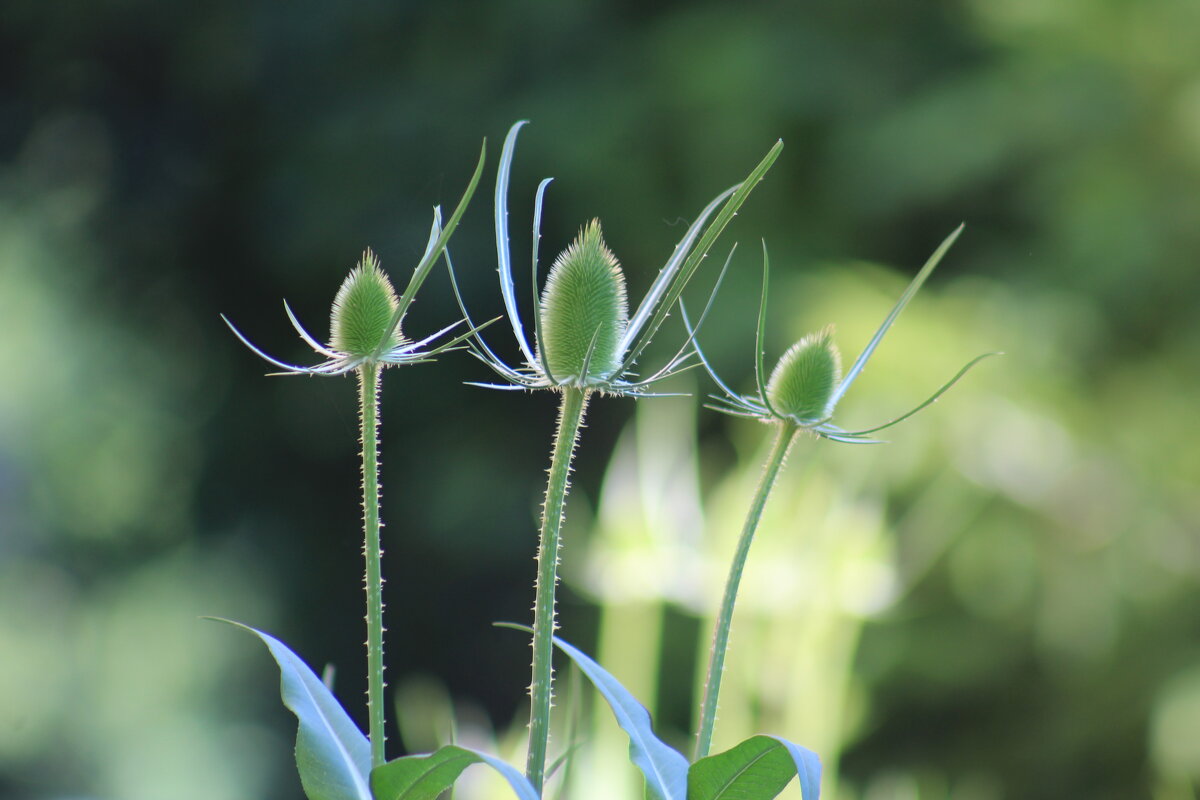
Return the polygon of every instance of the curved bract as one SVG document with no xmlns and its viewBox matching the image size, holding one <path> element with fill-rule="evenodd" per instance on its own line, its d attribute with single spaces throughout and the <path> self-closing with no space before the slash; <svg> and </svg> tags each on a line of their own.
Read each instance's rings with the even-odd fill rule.
<svg viewBox="0 0 1200 800">
<path fill-rule="evenodd" d="M 840 378 L 840 358 L 832 340 L 832 326 L 803 338 L 792 346 L 778 362 L 768 382 L 764 383 L 762 357 L 768 291 L 769 261 L 765 245 L 763 249 L 763 287 L 759 310 L 755 366 L 757 393 L 744 396 L 734 392 L 717 374 L 696 342 L 694 349 L 697 357 L 721 390 L 710 407 L 728 414 L 793 425 L 823 438 L 846 443 L 881 443 L 869 435 L 895 425 L 932 404 L 980 361 L 999 353 L 986 353 L 973 359 L 921 404 L 889 422 L 862 430 L 848 431 L 832 423 L 837 404 L 858 377 L 884 336 L 963 230 L 961 224 L 937 249 L 910 283 L 845 376 Z M 685 309 L 680 308 L 686 325 L 694 338 L 696 328 L 692 326 Z"/>
<path fill-rule="evenodd" d="M 472 327 L 455 337 L 432 347 L 426 347 L 464 323 L 460 320 L 419 341 L 411 342 L 401 334 L 401 324 L 419 289 L 445 249 L 472 197 L 482 175 L 486 152 L 486 141 L 470 182 L 448 222 L 443 227 L 440 207 L 433 208 L 433 221 L 425 250 L 402 295 L 398 297 L 374 253 L 368 250 L 343 282 L 335 298 L 331 313 L 331 339 L 328 345 L 323 344 L 305 330 L 285 300 L 284 305 L 289 320 L 303 341 L 325 360 L 311 367 L 293 365 L 270 356 L 253 344 L 222 314 L 222 319 L 247 347 L 281 371 L 273 374 L 344 375 L 366 365 L 390 366 L 425 363 L 477 333 Z"/>
<path fill-rule="evenodd" d="M 693 365 L 692 336 L 688 336 L 674 357 L 661 368 L 644 377 L 634 372 L 634 364 L 665 321 L 669 312 L 719 236 L 782 151 L 782 141 L 777 142 L 744 181 L 720 193 L 697 215 L 626 324 L 623 279 L 617 280 L 617 261 L 604 247 L 598 222 L 585 227 L 577 241 L 555 262 L 544 292 L 538 293 L 538 247 L 544 198 L 551 179 L 542 180 L 535 193 L 533 218 L 532 297 L 534 326 L 532 347 L 521 318 L 513 274 L 513 262 L 509 244 L 508 193 L 517 137 L 525 121 L 514 124 L 507 134 L 498 169 L 495 197 L 495 226 L 499 282 L 505 310 L 524 364 L 515 368 L 499 357 L 480 336 L 473 337 L 472 352 L 499 376 L 504 383 L 475 385 L 501 389 L 557 389 L 568 385 L 615 394 L 648 395 L 656 383 Z M 471 319 L 459 294 L 459 304 L 469 325 Z M 453 267 L 448 251 L 445 258 L 453 281 Z"/>
<path fill-rule="evenodd" d="M 711 408 L 773 424 L 776 429 L 774 442 L 746 517 L 730 569 L 714 629 L 696 739 L 696 758 L 706 758 L 711 746 L 733 613 L 745 564 L 767 500 L 785 462 L 790 446 L 800 431 L 808 431 L 822 438 L 849 443 L 875 443 L 868 435 L 896 424 L 934 402 L 975 364 L 990 353 L 972 360 L 927 400 L 905 414 L 885 424 L 861 431 L 846 431 L 831 423 L 837 403 L 861 372 L 880 341 L 962 230 L 961 226 L 942 243 L 906 289 L 844 378 L 840 377 L 840 358 L 832 340 L 832 326 L 803 338 L 788 349 L 764 384 L 763 348 L 769 281 L 769 257 L 763 244 L 763 286 L 759 309 L 754 361 L 757 393 L 748 396 L 735 393 L 719 378 L 696 343 L 696 354 L 721 391 Z M 804 782 L 805 760 L 798 757 L 793 764 Z M 695 333 L 681 304 L 685 325 Z M 738 768 L 737 758 L 724 767 Z"/>
<path fill-rule="evenodd" d="M 440 208 L 434 208 L 433 221 L 425 251 L 402 295 L 398 297 L 374 254 L 368 250 L 341 285 L 331 309 L 331 343 L 325 346 L 305 331 L 285 301 L 286 314 L 305 343 L 327 360 L 313 367 L 295 366 L 276 359 L 254 346 L 228 320 L 221 316 L 241 341 L 262 358 L 283 370 L 282 374 L 341 375 L 353 372 L 358 378 L 362 481 L 367 641 L 367 703 L 369 736 L 366 741 L 366 763 L 371 768 L 385 764 L 385 726 L 382 566 L 379 472 L 379 401 L 382 367 L 425 362 L 476 332 L 471 330 L 427 350 L 425 346 L 461 324 L 462 320 L 418 342 L 410 343 L 401 335 L 401 323 L 416 294 L 442 253 L 466 208 L 483 172 L 486 141 L 472 179 L 448 223 L 442 227 Z M 352 773 L 353 783 L 341 778 L 327 791 L 326 780 L 330 758 L 323 756 L 312 770 L 314 777 L 304 782 L 310 800 L 368 800 L 372 796 L 364 774 Z M 304 775 L 304 717 L 298 709 L 302 724 L 296 755 Z M 286 659 L 279 662 L 285 669 L 285 699 L 287 695 Z M 267 642 L 279 656 L 273 640 Z M 317 737 L 319 745 L 330 737 Z"/>
<path fill-rule="evenodd" d="M 555 597 L 561 528 L 572 458 L 588 402 L 593 392 L 645 396 L 660 381 L 690 366 L 692 338 L 689 334 L 672 360 L 647 378 L 635 373 L 633 367 L 717 238 L 780 153 L 783 144 L 778 141 L 744 181 L 716 196 L 689 228 L 629 319 L 624 283 L 617 260 L 605 246 L 598 221 L 590 224 L 553 264 L 544 292 L 538 292 L 538 251 L 543 204 L 550 179 L 541 180 L 534 196 L 532 229 L 531 286 L 534 327 L 532 348 L 521 320 L 514 283 L 508 231 L 508 191 L 517 136 L 524 122 L 517 122 L 507 134 L 500 161 L 495 192 L 495 233 L 501 296 L 524 365 L 514 368 L 497 356 L 480 335 L 473 336 L 471 351 L 500 377 L 502 384 L 475 384 L 500 389 L 551 389 L 561 392 L 559 421 L 553 444 L 539 539 L 531 666 L 529 742 L 526 755 L 526 777 L 540 793 L 545 776 L 553 682 L 553 632 L 556 626 Z M 459 293 L 448 251 L 446 262 L 460 307 L 469 325 L 471 320 Z"/>
</svg>

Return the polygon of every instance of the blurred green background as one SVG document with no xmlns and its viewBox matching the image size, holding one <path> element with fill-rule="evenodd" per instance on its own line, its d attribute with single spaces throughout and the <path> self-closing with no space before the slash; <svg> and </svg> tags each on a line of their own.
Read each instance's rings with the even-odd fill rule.
<svg viewBox="0 0 1200 800">
<path fill-rule="evenodd" d="M 419 259 L 433 204 L 454 205 L 486 135 L 490 170 L 453 243 L 464 291 L 480 315 L 498 313 L 490 192 L 501 139 L 512 121 L 528 117 L 513 175 L 514 250 L 525 254 L 535 181 L 552 174 L 541 247 L 546 264 L 588 218 L 599 217 L 638 297 L 696 212 L 783 137 L 787 149 L 715 251 L 743 242 L 704 337 L 711 358 L 735 387 L 750 387 L 760 236 L 770 244 L 774 269 L 768 356 L 832 321 L 845 356 L 856 354 L 915 268 L 961 220 L 968 229 L 841 407 L 845 424 L 872 423 L 913 405 L 977 352 L 1006 350 L 879 448 L 800 441 L 761 534 L 739 618 L 717 742 L 762 729 L 820 749 L 837 798 L 1195 798 L 1200 772 L 1200 339 L 1200 5 L 1194 0 L 854 0 L 845 3 L 197 2 L 3 0 L 0 4 L 0 630 L 0 797 L 16 800 L 277 800 L 301 796 L 290 758 L 294 723 L 277 701 L 275 668 L 255 641 L 198 617 L 229 616 L 277 633 L 315 666 L 336 663 L 338 692 L 360 721 L 363 665 L 354 389 L 350 380 L 273 379 L 219 322 L 223 311 L 268 352 L 307 364 L 279 303 L 284 296 L 317 333 L 340 280 L 368 245 L 399 280 Z M 388 372 L 383 409 L 389 676 L 407 711 L 392 754 L 423 746 L 452 696 L 464 734 L 513 741 L 525 714 L 526 642 L 490 622 L 529 617 L 533 546 L 555 399 L 463 387 L 486 370 L 460 353 L 431 366 Z M 663 734 L 682 744 L 692 721 L 694 681 L 724 563 L 760 461 L 766 432 L 677 399 L 640 402 L 607 398 L 592 407 L 568 522 L 564 631 L 647 698 Z M 436 272 L 409 321 L 413 334 L 441 327 L 457 313 L 443 274 Z M 572 796 L 608 797 L 595 781 Z"/>
</svg>

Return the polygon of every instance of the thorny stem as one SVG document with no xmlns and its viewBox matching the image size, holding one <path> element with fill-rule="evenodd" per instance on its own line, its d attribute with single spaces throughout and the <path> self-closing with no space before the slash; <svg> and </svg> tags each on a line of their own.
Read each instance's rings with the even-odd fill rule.
<svg viewBox="0 0 1200 800">
<path fill-rule="evenodd" d="M 552 667 L 553 637 L 556 624 L 555 594 L 559 554 L 560 532 L 574 449 L 585 413 L 590 390 L 568 386 L 563 391 L 543 509 L 538 556 L 538 572 L 534 611 L 530 725 L 526 776 L 540 796 L 542 791 L 549 734 L 553 673 Z"/>
<path fill-rule="evenodd" d="M 732 562 L 714 632 L 697 736 L 694 761 L 706 757 L 711 746 L 720 689 L 734 608 L 741 578 L 755 532 L 759 524 L 766 502 L 785 460 L 789 449 L 799 429 L 794 423 L 780 421 L 776 438 L 760 479 L 757 491 L 750 506 Z"/>
<path fill-rule="evenodd" d="M 360 390 L 360 440 L 362 448 L 362 476 L 364 523 L 364 540 L 368 673 L 367 695 L 372 769 L 385 764 L 385 713 L 384 690 L 382 578 L 381 574 L 380 505 L 378 470 L 379 437 L 378 398 L 380 382 L 380 366 L 374 363 L 366 363 L 359 368 Z"/>
</svg>

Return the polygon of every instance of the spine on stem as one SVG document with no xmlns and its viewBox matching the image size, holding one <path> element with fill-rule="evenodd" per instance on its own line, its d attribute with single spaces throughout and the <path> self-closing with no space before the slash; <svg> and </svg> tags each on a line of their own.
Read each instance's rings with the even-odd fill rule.
<svg viewBox="0 0 1200 800">
<path fill-rule="evenodd" d="M 383 603 L 382 598 L 380 497 L 378 473 L 379 428 L 378 401 L 381 367 L 373 362 L 359 367 L 363 502 L 368 675 L 368 720 L 372 768 L 385 764 L 385 724 L 383 634 Z"/>
<path fill-rule="evenodd" d="M 715 724 L 718 701 L 733 614 L 742 575 L 751 545 L 768 497 L 786 459 L 787 454 L 798 430 L 792 422 L 782 421 L 777 426 L 777 435 L 743 526 L 732 561 L 714 631 L 697 735 L 695 760 L 706 757 L 710 749 Z"/>
<path fill-rule="evenodd" d="M 540 795 L 543 787 L 552 700 L 552 671 L 553 637 L 556 625 L 555 597 L 561 526 L 574 450 L 585 413 L 590 391 L 577 387 L 564 387 L 545 497 L 537 560 L 538 564 L 534 612 L 530 724 L 526 776 Z"/>
</svg>

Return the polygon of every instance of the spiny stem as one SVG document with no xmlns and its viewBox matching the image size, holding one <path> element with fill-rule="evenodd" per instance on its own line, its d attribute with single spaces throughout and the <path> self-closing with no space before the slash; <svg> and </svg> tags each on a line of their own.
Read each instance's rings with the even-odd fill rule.
<svg viewBox="0 0 1200 800">
<path fill-rule="evenodd" d="M 552 672 L 553 636 L 556 625 L 555 595 L 561 524 L 574 449 L 585 413 L 590 391 L 585 389 L 568 387 L 563 389 L 557 430 L 555 436 L 543 510 L 538 557 L 538 572 L 534 611 L 530 725 L 526 775 L 540 796 L 542 790 L 549 733 L 549 722 L 552 699 Z"/>
<path fill-rule="evenodd" d="M 360 391 L 360 440 L 362 448 L 362 476 L 364 523 L 364 540 L 368 673 L 368 713 L 372 768 L 385 764 L 385 726 L 382 579 L 381 573 L 380 502 L 378 471 L 379 436 L 378 399 L 380 380 L 380 367 L 372 362 L 359 367 Z"/>
<path fill-rule="evenodd" d="M 777 435 L 746 518 L 731 566 L 714 632 L 698 731 L 694 761 L 706 757 L 711 746 L 719 694 L 734 608 L 741 578 L 751 545 L 768 497 L 783 465 L 792 442 L 799 428 L 790 422 L 779 422 Z"/>
</svg>

